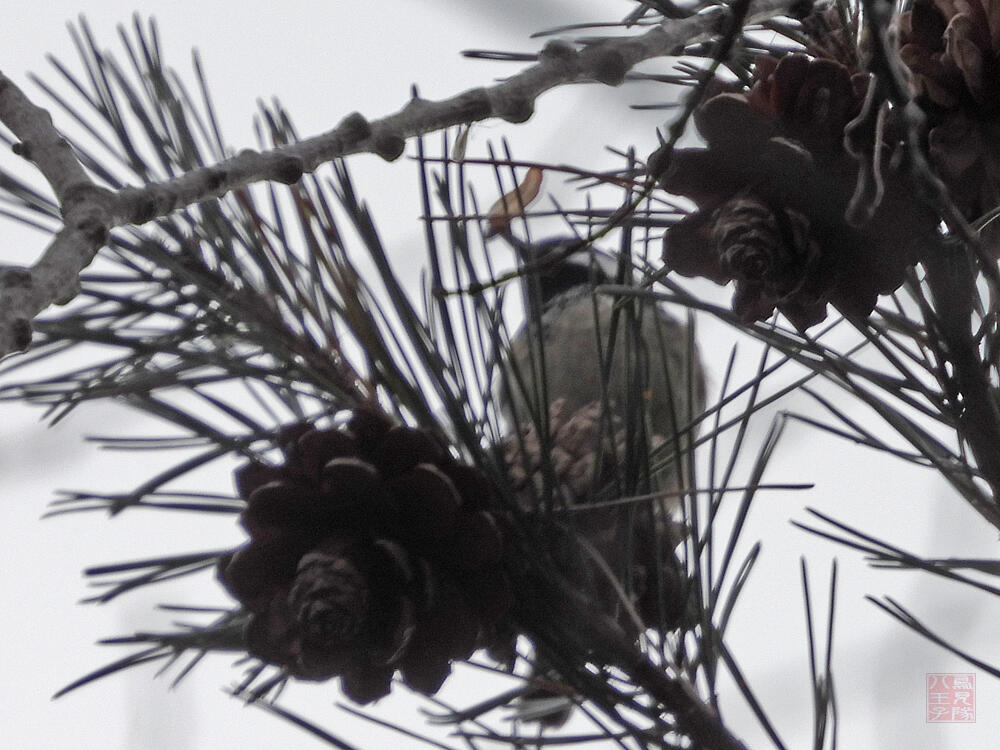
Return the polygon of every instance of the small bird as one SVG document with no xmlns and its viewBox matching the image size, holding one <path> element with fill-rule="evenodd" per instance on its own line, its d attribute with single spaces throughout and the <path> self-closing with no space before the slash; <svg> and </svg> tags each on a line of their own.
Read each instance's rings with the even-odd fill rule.
<svg viewBox="0 0 1000 750">
<path fill-rule="evenodd" d="M 541 422 L 555 405 L 564 422 L 586 411 L 604 423 L 607 435 L 631 428 L 630 441 L 644 440 L 652 447 L 663 445 L 659 453 L 665 460 L 680 453 L 693 421 L 704 410 L 705 382 L 700 358 L 687 326 L 668 314 L 661 305 L 640 297 L 625 299 L 595 292 L 595 287 L 613 280 L 585 243 L 575 238 L 559 238 L 532 245 L 506 232 L 501 235 L 514 247 L 524 267 L 522 289 L 525 301 L 525 322 L 512 339 L 506 360 L 509 388 L 498 395 L 510 430 L 532 421 Z M 644 487 L 634 478 L 625 489 L 677 493 L 686 483 L 683 461 L 670 460 L 650 475 L 652 486 Z M 597 450 L 597 446 L 572 446 L 570 455 L 584 447 Z M 641 462 L 631 468 L 634 476 L 642 467 Z"/>
<path fill-rule="evenodd" d="M 588 553 L 556 551 L 553 558 L 564 561 L 565 575 L 593 592 L 593 599 L 636 636 L 648 627 L 674 629 L 682 617 L 687 597 L 682 569 L 674 550 L 685 536 L 672 514 L 689 482 L 682 448 L 690 442 L 692 421 L 705 409 L 705 380 L 700 357 L 686 326 L 648 298 L 617 298 L 594 289 L 613 280 L 584 242 L 572 237 L 527 244 L 507 231 L 500 234 L 515 250 L 523 267 L 522 285 L 526 321 L 512 338 L 505 362 L 507 387 L 497 391 L 506 425 L 505 456 L 510 475 L 526 510 L 537 510 L 547 487 L 558 496 L 549 500 L 557 508 L 651 494 L 664 500 L 611 506 L 573 514 L 573 524 Z M 526 692 L 515 708 L 519 718 L 553 728 L 566 720 L 572 707 L 572 691 L 536 687 Z M 535 681 L 559 684 L 559 676 L 547 668 L 544 652 L 536 654 Z M 601 556 L 604 564 L 594 564 L 587 554 Z M 618 577 L 618 582 L 608 582 L 608 570 Z M 621 591 L 626 590 L 631 601 L 622 602 Z"/>
</svg>

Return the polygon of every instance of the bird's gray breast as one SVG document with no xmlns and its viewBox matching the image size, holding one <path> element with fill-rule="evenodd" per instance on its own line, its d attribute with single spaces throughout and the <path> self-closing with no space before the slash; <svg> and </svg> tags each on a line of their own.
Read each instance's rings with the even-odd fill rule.
<svg viewBox="0 0 1000 750">
<path fill-rule="evenodd" d="M 560 398 L 564 399 L 569 413 L 596 401 L 603 401 L 606 392 L 608 405 L 617 416 L 624 416 L 626 410 L 640 406 L 654 434 L 667 436 L 684 427 L 703 408 L 704 390 L 700 361 L 684 325 L 652 302 L 643 302 L 632 323 L 626 320 L 627 310 L 614 314 L 616 300 L 608 295 L 593 294 L 590 289 L 575 289 L 551 299 L 542 316 L 540 338 L 538 326 L 525 323 L 514 337 L 507 360 L 508 370 L 519 373 L 524 388 L 513 385 L 516 421 L 523 421 L 530 412 L 525 408 L 527 403 L 541 404 L 542 396 L 550 404 Z M 602 377 L 602 366 L 610 357 L 612 364 L 606 370 L 607 378 Z M 504 416 L 510 422 L 512 416 L 508 407 Z"/>
</svg>

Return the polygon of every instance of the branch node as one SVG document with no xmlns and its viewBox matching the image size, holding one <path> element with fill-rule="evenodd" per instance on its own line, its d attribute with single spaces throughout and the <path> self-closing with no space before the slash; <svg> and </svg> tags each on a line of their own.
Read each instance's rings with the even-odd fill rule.
<svg viewBox="0 0 1000 750">
<path fill-rule="evenodd" d="M 0 270 L 0 290 L 8 290 L 13 288 L 30 289 L 33 285 L 33 277 L 30 269 L 19 266 L 10 266 Z"/>
<path fill-rule="evenodd" d="M 73 228 L 82 234 L 91 247 L 100 247 L 107 243 L 109 231 L 107 227 L 97 214 L 97 212 L 87 212 L 89 213 L 74 223 Z"/>
<path fill-rule="evenodd" d="M 19 317 L 12 321 L 11 328 L 12 344 L 11 351 L 24 351 L 29 348 L 32 340 L 32 325 L 29 319 L 23 317 Z"/>
<path fill-rule="evenodd" d="M 283 184 L 291 185 L 300 180 L 304 172 L 303 161 L 300 157 L 289 154 L 284 154 L 279 158 L 274 160 L 274 165 L 271 171 L 273 179 Z"/>
<path fill-rule="evenodd" d="M 62 206 L 62 215 L 65 219 L 70 213 L 85 203 L 94 203 L 103 207 L 107 206 L 115 195 L 108 189 L 98 186 L 88 181 L 74 183 L 67 187 L 63 195 Z"/>
<path fill-rule="evenodd" d="M 562 39 L 553 39 L 548 42 L 539 53 L 539 61 L 546 64 L 550 64 L 563 65 L 569 63 L 575 62 L 578 56 L 578 51 L 574 45 Z"/>
<path fill-rule="evenodd" d="M 371 135 L 371 126 L 368 120 L 358 112 L 353 112 L 348 115 L 337 125 L 336 130 L 345 143 L 352 145 L 364 140 Z"/>
<path fill-rule="evenodd" d="M 225 184 L 227 177 L 227 171 L 223 169 L 215 167 L 216 168 L 209 168 L 205 176 L 205 185 L 209 192 L 215 192 L 221 189 Z"/>
<path fill-rule="evenodd" d="M 507 98 L 503 103 L 503 107 L 497 112 L 498 116 L 508 122 L 516 124 L 524 122 L 531 118 L 534 112 L 534 102 L 532 98 L 521 96 Z"/>
<path fill-rule="evenodd" d="M 16 142 L 11 145 L 11 149 L 14 154 L 30 161 L 32 149 L 30 143 L 26 140 L 22 141 Z"/>
<path fill-rule="evenodd" d="M 139 201 L 135 207 L 132 216 L 136 224 L 143 224 L 153 219 L 157 216 L 157 202 L 153 196 L 149 196 Z"/>
<path fill-rule="evenodd" d="M 372 139 L 373 152 L 388 162 L 395 161 L 403 152 L 405 148 L 405 138 L 393 132 L 377 132 Z"/>
<path fill-rule="evenodd" d="M 610 86 L 618 86 L 622 84 L 630 67 L 624 55 L 619 50 L 610 48 L 605 45 L 596 45 L 583 50 L 580 54 L 581 61 L 587 74 L 595 80 Z"/>
<path fill-rule="evenodd" d="M 153 184 L 140 188 L 126 188 L 119 192 L 118 199 L 115 209 L 128 223 L 142 224 L 169 213 L 177 205 L 178 201 L 176 192 L 159 184 Z"/>
</svg>

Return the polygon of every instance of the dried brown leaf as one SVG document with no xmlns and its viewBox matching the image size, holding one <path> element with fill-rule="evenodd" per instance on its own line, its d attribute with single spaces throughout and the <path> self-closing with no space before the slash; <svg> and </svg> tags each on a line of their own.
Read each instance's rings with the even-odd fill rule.
<svg viewBox="0 0 1000 750">
<path fill-rule="evenodd" d="M 543 176 L 543 170 L 539 167 L 531 167 L 517 188 L 507 193 L 491 206 L 487 214 L 488 230 L 489 235 L 497 234 L 506 230 L 512 220 L 523 215 L 525 208 L 538 196 Z"/>
</svg>

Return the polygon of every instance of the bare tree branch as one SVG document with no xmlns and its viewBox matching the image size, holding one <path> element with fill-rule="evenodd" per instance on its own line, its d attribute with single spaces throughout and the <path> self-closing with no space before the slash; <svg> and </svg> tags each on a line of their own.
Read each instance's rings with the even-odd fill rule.
<svg viewBox="0 0 1000 750">
<path fill-rule="evenodd" d="M 62 209 L 64 227 L 32 268 L 8 266 L 0 270 L 0 356 L 27 348 L 31 339 L 31 319 L 53 302 L 65 302 L 75 296 L 79 274 L 89 263 L 105 241 L 108 228 L 113 222 L 108 209 L 114 194 L 97 186 L 90 178 L 66 141 L 55 128 L 48 112 L 32 103 L 12 81 L 0 72 L 0 118 L 19 141 L 15 152 L 34 162 L 51 186 Z"/>
<path fill-rule="evenodd" d="M 270 180 L 290 184 L 329 161 L 356 153 L 375 153 L 390 161 L 401 155 L 407 138 L 452 126 L 494 118 L 520 123 L 532 116 L 537 98 L 547 90 L 570 83 L 596 82 L 619 86 L 630 69 L 644 60 L 678 52 L 681 45 L 716 30 L 730 10 L 719 5 L 686 19 L 666 21 L 641 35 L 611 39 L 579 49 L 564 41 L 550 41 L 540 52 L 537 63 L 495 86 L 475 88 L 438 102 L 415 97 L 396 113 L 371 122 L 354 112 L 332 130 L 297 143 L 262 152 L 246 150 L 214 166 L 194 170 L 175 179 L 116 192 L 97 186 L 87 175 L 66 141 L 55 129 L 47 112 L 33 104 L 14 83 L 0 73 L 0 118 L 21 142 L 16 152 L 35 163 L 52 186 L 61 207 L 65 225 L 32 268 L 9 266 L 0 271 L 0 357 L 30 346 L 32 319 L 52 303 L 63 304 L 75 297 L 79 274 L 105 242 L 109 229 L 125 224 L 143 224 L 189 205 L 215 198 L 254 182 Z M 783 13 L 790 0 L 757 0 L 751 22 Z"/>
</svg>

